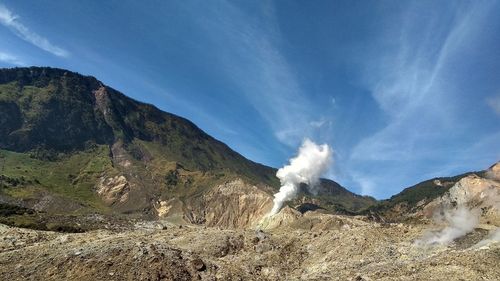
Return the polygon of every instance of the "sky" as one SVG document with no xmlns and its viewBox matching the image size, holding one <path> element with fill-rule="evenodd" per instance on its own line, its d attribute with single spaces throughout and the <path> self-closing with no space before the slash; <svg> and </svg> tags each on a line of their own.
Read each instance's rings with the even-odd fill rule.
<svg viewBox="0 0 500 281">
<path fill-rule="evenodd" d="M 334 163 L 326 175 L 354 192 L 383 199 L 423 180 L 485 169 L 500 159 L 500 1 L 239 1 L 200 0 L 172 1 L 47 1 L 20 1 L 0 0 L 0 67 L 47 66 L 63 68 L 92 76 L 133 98 L 189 119 L 202 129 L 251 160 L 275 167 L 284 166 L 305 138 L 330 145 L 334 151 Z"/>
</svg>

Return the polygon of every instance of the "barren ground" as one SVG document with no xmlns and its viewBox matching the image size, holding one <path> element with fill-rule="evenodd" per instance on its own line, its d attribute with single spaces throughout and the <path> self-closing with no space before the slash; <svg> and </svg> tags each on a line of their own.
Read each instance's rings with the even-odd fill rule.
<svg viewBox="0 0 500 281">
<path fill-rule="evenodd" d="M 500 242 L 479 248 L 473 246 L 488 234 L 485 226 L 447 246 L 418 246 L 413 242 L 423 235 L 431 226 L 420 224 L 379 224 L 362 218 L 316 214 L 312 212 L 299 223 L 262 231 L 236 229 L 232 230 L 189 225 L 178 225 L 165 222 L 143 222 L 128 230 L 116 231 L 100 230 L 74 234 L 29 230 L 0 225 L 0 280 L 500 280 Z"/>
</svg>

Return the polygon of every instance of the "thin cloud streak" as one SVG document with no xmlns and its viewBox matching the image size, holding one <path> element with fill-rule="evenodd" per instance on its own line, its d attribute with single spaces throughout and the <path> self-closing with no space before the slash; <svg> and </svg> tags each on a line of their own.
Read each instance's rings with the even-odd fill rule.
<svg viewBox="0 0 500 281">
<path fill-rule="evenodd" d="M 25 66 L 26 64 L 21 60 L 17 57 L 13 55 L 6 53 L 0 51 L 0 61 L 10 64 L 18 66 Z"/>
<path fill-rule="evenodd" d="M 241 10 L 230 3 L 226 3 L 216 11 L 210 11 L 210 16 L 198 20 L 202 21 L 200 25 L 207 29 L 207 33 L 214 37 L 212 42 L 224 42 L 229 44 L 219 48 L 222 52 L 217 54 L 219 60 L 223 65 L 227 76 L 266 122 L 274 132 L 274 136 L 282 143 L 290 147 L 295 147 L 306 137 L 315 137 L 319 128 L 314 122 L 321 118 L 314 110 L 314 106 L 308 100 L 295 74 L 296 70 L 287 61 L 279 47 L 281 34 L 276 22 L 272 5 L 267 6 L 264 12 L 265 20 L 250 17 Z"/>
<path fill-rule="evenodd" d="M 385 79 L 373 86 L 373 96 L 383 110 L 391 117 L 387 126 L 372 136 L 360 142 L 353 151 L 352 158 L 362 160 L 398 160 L 402 161 L 414 159 L 420 155 L 413 153 L 417 142 L 427 139 L 443 137 L 436 131 L 444 128 L 448 124 L 449 112 L 440 108 L 436 104 L 446 106 L 447 102 L 452 102 L 450 90 L 443 88 L 440 82 L 440 73 L 450 53 L 459 47 L 466 34 L 465 29 L 469 24 L 470 17 L 466 16 L 464 20 L 455 26 L 444 39 L 436 59 L 432 59 L 426 50 L 432 51 L 433 42 L 423 42 L 414 53 L 406 51 L 416 42 L 401 40 L 400 54 L 396 61 L 382 63 L 385 67 L 384 75 L 389 78 Z M 434 124 L 431 129 L 426 125 L 428 121 Z M 431 25 L 428 32 L 435 30 Z M 426 112 L 424 117 L 421 112 Z M 406 35 L 402 38 L 410 36 Z"/>
<path fill-rule="evenodd" d="M 370 163 L 374 166 L 369 170 L 381 172 L 376 166 L 391 164 L 393 168 L 385 172 L 395 175 L 400 175 L 418 163 L 447 156 L 440 152 L 444 148 L 435 143 L 443 143 L 454 131 L 455 125 L 460 123 L 460 114 L 453 110 L 457 89 L 453 89 L 454 81 L 447 80 L 446 70 L 449 60 L 458 53 L 461 48 L 471 40 L 472 30 L 480 24 L 476 19 L 482 19 L 489 7 L 477 6 L 457 10 L 453 18 L 461 19 L 457 22 L 453 21 L 445 30 L 441 21 L 420 22 L 410 18 L 402 27 L 396 57 L 390 54 L 378 61 L 372 61 L 370 65 L 378 65 L 382 68 L 369 71 L 368 84 L 374 98 L 389 120 L 386 126 L 371 136 L 361 140 L 354 148 L 348 160 L 353 181 L 358 183 L 364 193 L 369 190 L 377 194 L 374 186 L 386 187 L 387 181 L 378 179 L 375 175 L 366 175 L 361 178 L 355 176 L 360 174 L 356 167 Z M 414 23 L 418 23 L 425 36 L 414 36 L 411 30 L 415 30 Z"/>
<path fill-rule="evenodd" d="M 9 28 L 15 35 L 24 40 L 34 45 L 39 48 L 59 57 L 65 58 L 69 56 L 69 52 L 61 48 L 50 43 L 49 40 L 43 37 L 32 31 L 27 27 L 19 21 L 19 16 L 15 15 L 8 9 L 4 6 L 0 4 L 0 23 Z"/>
</svg>

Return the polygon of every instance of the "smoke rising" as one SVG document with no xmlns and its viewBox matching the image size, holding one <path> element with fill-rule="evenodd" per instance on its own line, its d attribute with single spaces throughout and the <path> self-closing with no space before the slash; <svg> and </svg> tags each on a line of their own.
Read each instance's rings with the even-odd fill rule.
<svg viewBox="0 0 500 281">
<path fill-rule="evenodd" d="M 500 242 L 500 227 L 498 227 L 494 230 L 492 230 L 486 238 L 476 244 L 473 248 L 480 248 L 486 246 L 487 246 L 490 244 Z"/>
<path fill-rule="evenodd" d="M 500 190 L 496 182 L 482 179 L 479 184 L 469 186 L 469 181 L 461 181 L 461 184 L 457 184 L 449 190 L 457 194 L 462 194 L 463 198 L 454 198 L 453 200 L 462 201 L 455 209 L 449 203 L 442 206 L 441 212 L 437 213 L 434 218 L 437 223 L 443 223 L 447 226 L 440 231 L 428 232 L 419 240 L 415 242 L 418 244 L 447 244 L 458 238 L 463 236 L 473 231 L 479 224 L 481 216 L 490 210 L 492 212 L 498 212 L 500 209 Z M 500 240 L 500 232 L 498 229 L 491 233 L 489 237 L 485 238 L 482 242 L 478 243 L 479 246 Z M 472 192 L 476 188 L 482 188 L 483 190 L 474 195 Z M 453 190 L 459 188 L 464 190 Z"/>
<path fill-rule="evenodd" d="M 416 241 L 417 244 L 447 244 L 451 242 L 455 239 L 461 237 L 474 230 L 475 227 L 479 224 L 480 210 L 478 209 L 470 209 L 463 205 L 461 205 L 455 209 L 446 209 L 442 215 L 436 218 L 437 220 L 446 223 L 446 227 L 440 231 L 436 232 L 429 232 L 420 240 Z"/>
<path fill-rule="evenodd" d="M 297 195 L 299 190 L 299 185 L 303 183 L 307 184 L 311 192 L 315 193 L 314 189 L 320 177 L 327 169 L 331 161 L 332 151 L 328 144 L 318 145 L 308 139 L 305 139 L 298 151 L 298 155 L 290 160 L 290 164 L 283 167 L 278 170 L 276 176 L 280 179 L 281 185 L 279 192 L 274 195 L 274 205 L 269 215 L 273 215 L 278 212 L 286 201 L 294 199 Z"/>
</svg>

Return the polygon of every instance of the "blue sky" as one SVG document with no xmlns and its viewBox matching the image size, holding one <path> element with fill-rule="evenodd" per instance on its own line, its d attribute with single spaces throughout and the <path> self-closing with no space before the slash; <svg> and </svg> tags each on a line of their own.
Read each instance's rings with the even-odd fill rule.
<svg viewBox="0 0 500 281">
<path fill-rule="evenodd" d="M 453 175 L 467 171 L 484 169 L 500 159 L 500 1 L 173 1 L 0 1 L 0 67 L 40 65 L 65 68 L 96 77 L 108 85 L 138 100 L 154 104 L 161 109 L 190 119 L 201 128 L 252 160 L 276 167 L 283 166 L 306 136 L 317 142 L 330 144 L 334 150 L 334 164 L 327 176 L 358 193 L 386 198 L 413 184 L 432 177 Z"/>
</svg>

